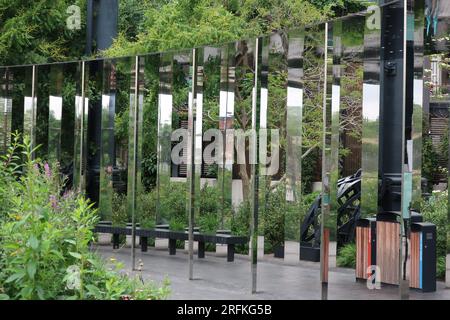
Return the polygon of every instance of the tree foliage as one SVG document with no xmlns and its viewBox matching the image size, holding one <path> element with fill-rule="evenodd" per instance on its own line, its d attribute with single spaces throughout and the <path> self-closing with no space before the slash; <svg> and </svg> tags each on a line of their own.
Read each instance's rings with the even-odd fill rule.
<svg viewBox="0 0 450 320">
<path fill-rule="evenodd" d="M 306 25 L 325 20 L 335 15 L 360 10 L 364 7 L 364 1 L 354 0 L 232 0 L 222 1 L 214 0 L 140 1 L 139 5 L 136 0 L 125 0 L 121 6 L 123 10 L 120 22 L 120 33 L 112 47 L 102 54 L 109 56 L 121 56 L 140 53 L 161 51 L 199 46 L 209 44 L 220 44 L 244 38 L 248 38 L 271 33 L 276 30 L 291 28 L 297 26 Z"/>
<path fill-rule="evenodd" d="M 86 0 L 17 0 L 13 1 L 9 0 L 0 0 L 0 21 L 2 21 L 0 28 L 0 64 L 5 65 L 40 63 L 76 59 L 81 57 L 84 51 L 85 39 L 85 10 L 81 9 L 81 30 L 71 30 L 67 28 L 66 21 L 70 15 L 67 11 L 68 7 L 72 5 L 77 5 L 81 8 L 86 8 Z"/>
</svg>

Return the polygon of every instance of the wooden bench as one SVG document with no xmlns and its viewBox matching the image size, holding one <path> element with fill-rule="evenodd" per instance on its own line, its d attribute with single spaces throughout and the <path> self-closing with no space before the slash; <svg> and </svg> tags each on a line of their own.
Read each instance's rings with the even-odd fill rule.
<svg viewBox="0 0 450 320">
<path fill-rule="evenodd" d="M 248 237 L 242 236 L 237 236 L 229 234 L 203 234 L 199 232 L 194 232 L 194 241 L 198 241 L 198 258 L 205 258 L 205 244 L 208 243 L 222 244 L 227 245 L 227 261 L 230 262 L 234 261 L 235 245 L 248 243 Z M 148 247 L 148 238 L 164 238 L 169 240 L 169 255 L 176 255 L 176 244 L 177 240 L 183 241 L 187 241 L 189 236 L 188 231 L 173 231 L 163 228 L 145 229 L 136 227 L 135 231 L 135 235 L 140 237 L 141 252 L 146 252 Z M 132 235 L 132 227 L 122 227 L 112 226 L 108 224 L 99 224 L 94 228 L 94 232 L 99 233 L 113 234 L 113 249 L 118 249 L 120 245 L 120 235 Z"/>
</svg>

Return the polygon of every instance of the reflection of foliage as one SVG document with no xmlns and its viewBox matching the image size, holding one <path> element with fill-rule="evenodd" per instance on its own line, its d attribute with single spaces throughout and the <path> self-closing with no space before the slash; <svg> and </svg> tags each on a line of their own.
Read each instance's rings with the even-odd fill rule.
<svg viewBox="0 0 450 320">
<path fill-rule="evenodd" d="M 286 201 L 286 194 L 284 186 L 279 185 L 273 190 L 268 189 L 265 195 L 265 199 L 264 206 L 260 208 L 261 212 L 260 228 L 264 233 L 265 240 L 264 244 L 266 253 L 271 253 L 275 247 L 283 245 L 285 240 L 300 241 L 300 226 L 307 212 L 319 193 L 315 192 L 302 196 L 299 201 Z"/>
<path fill-rule="evenodd" d="M 312 5 L 311 1 L 297 0 L 273 0 L 269 1 L 249 0 L 240 2 L 236 1 L 199 0 L 182 0 L 178 1 L 155 1 L 150 4 L 143 5 L 144 15 L 137 12 L 129 13 L 138 18 L 142 15 L 143 19 L 136 21 L 137 28 L 121 30 L 122 31 L 112 48 L 107 51 L 107 56 L 122 56 L 126 54 L 144 53 L 150 50 L 157 51 L 194 47 L 207 44 L 224 43 L 247 37 L 270 33 L 274 30 L 312 23 L 332 15 L 332 3 Z M 347 0 L 339 3 L 343 5 L 356 2 Z"/>
<path fill-rule="evenodd" d="M 234 218 L 231 223 L 231 231 L 233 235 L 250 236 L 250 215 L 251 205 L 248 200 L 244 200 L 239 206 L 236 211 Z M 243 245 L 236 245 L 236 252 L 239 253 L 247 254 L 249 249 L 248 244 Z"/>
<path fill-rule="evenodd" d="M 432 223 L 436 225 L 437 232 L 436 243 L 436 251 L 438 263 L 437 277 L 443 279 L 445 276 L 445 261 L 447 250 L 447 245 L 449 241 L 448 212 L 448 191 L 442 192 L 434 191 L 428 200 L 422 200 L 421 211 L 424 217 L 424 221 Z"/>
<path fill-rule="evenodd" d="M 439 167 L 438 165 L 439 161 L 438 160 L 439 156 L 434 147 L 430 136 L 427 135 L 423 137 L 423 142 L 422 151 L 424 156 L 422 158 L 423 163 L 422 164 L 422 176 L 428 180 L 428 185 L 431 191 L 435 178 L 438 172 Z"/>
<path fill-rule="evenodd" d="M 284 230 L 285 228 L 284 217 L 287 207 L 285 197 L 285 187 L 278 187 L 274 191 L 270 192 L 270 189 L 265 192 L 265 202 L 261 208 L 262 222 L 261 229 L 263 229 L 264 235 L 264 251 L 269 254 L 276 247 L 284 245 Z"/>
<path fill-rule="evenodd" d="M 356 268 L 356 246 L 353 242 L 348 244 L 344 245 L 339 251 L 336 258 L 336 262 L 338 267 Z"/>
</svg>

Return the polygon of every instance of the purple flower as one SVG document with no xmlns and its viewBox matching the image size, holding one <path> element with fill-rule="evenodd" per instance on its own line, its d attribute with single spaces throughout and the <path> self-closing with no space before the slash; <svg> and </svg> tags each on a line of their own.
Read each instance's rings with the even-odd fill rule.
<svg viewBox="0 0 450 320">
<path fill-rule="evenodd" d="M 46 176 L 50 178 L 52 175 L 50 167 L 47 162 L 46 164 L 45 162 L 44 167 L 44 168 Z"/>
<path fill-rule="evenodd" d="M 39 170 L 39 166 L 36 162 L 33 166 L 34 170 L 38 171 Z"/>
<path fill-rule="evenodd" d="M 63 199 L 66 199 L 72 197 L 73 193 L 74 192 L 70 190 L 66 190 L 63 195 Z"/>
<path fill-rule="evenodd" d="M 58 207 L 58 203 L 57 199 L 55 195 L 50 195 L 49 200 L 53 209 L 57 209 Z"/>
</svg>

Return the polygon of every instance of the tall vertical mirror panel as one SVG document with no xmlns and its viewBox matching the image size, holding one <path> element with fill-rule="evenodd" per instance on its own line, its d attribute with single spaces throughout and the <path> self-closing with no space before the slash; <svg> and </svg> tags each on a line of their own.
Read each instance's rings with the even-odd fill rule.
<svg viewBox="0 0 450 320">
<path fill-rule="evenodd" d="M 355 15 L 333 23 L 333 76 L 331 110 L 331 123 L 332 129 L 330 178 L 331 188 L 331 211 L 335 216 L 336 228 L 336 251 L 330 254 L 336 254 L 336 266 L 344 268 L 356 268 L 353 263 L 347 259 L 348 253 L 353 251 L 355 247 L 355 226 L 361 214 L 361 151 L 363 87 L 364 63 L 364 45 L 365 15 Z"/>
<path fill-rule="evenodd" d="M 74 118 L 73 153 L 73 164 L 72 169 L 73 173 L 72 186 L 74 190 L 78 190 L 81 192 L 85 192 L 86 184 L 86 171 L 87 149 L 87 138 L 88 116 L 88 112 L 89 100 L 86 95 L 86 81 L 88 72 L 87 67 L 88 64 L 84 61 L 78 63 L 73 68 L 75 69 L 74 74 L 74 83 L 75 81 L 74 94 L 75 103 L 74 112 Z"/>
<path fill-rule="evenodd" d="M 322 165 L 321 160 L 323 132 L 323 115 L 325 68 L 325 25 L 321 25 L 306 28 L 305 33 L 303 60 L 304 79 L 303 83 L 302 146 L 301 171 L 302 182 L 301 187 L 301 211 L 300 242 L 300 261 L 307 261 L 320 262 L 321 232 L 321 199 L 320 194 L 322 190 Z M 305 281 L 316 289 L 312 291 L 316 298 L 320 299 L 320 273 L 318 269 Z"/>
<path fill-rule="evenodd" d="M 42 106 L 41 102 L 47 103 L 48 111 L 48 128 L 47 137 L 48 141 L 46 142 L 47 148 L 46 158 L 51 164 L 59 166 L 61 171 L 65 178 L 65 187 L 71 188 L 73 181 L 74 149 L 75 112 L 76 106 L 75 92 L 78 81 L 76 75 L 77 63 L 68 63 L 66 64 L 55 64 L 49 66 L 48 83 L 48 99 L 43 98 L 39 100 L 38 106 Z"/>
<path fill-rule="evenodd" d="M 0 71 L 0 155 L 5 155 L 8 151 L 11 142 L 12 108 L 12 99 L 11 95 L 12 89 L 13 84 L 9 68 L 1 68 Z"/>
<path fill-rule="evenodd" d="M 61 158 L 61 138 L 62 124 L 63 102 L 62 92 L 63 88 L 63 66 L 59 64 L 49 66 L 48 83 L 48 128 L 47 157 L 49 162 L 54 163 L 59 162 Z"/>
<path fill-rule="evenodd" d="M 11 133 L 15 133 L 24 134 L 24 91 L 26 83 L 26 73 L 32 68 L 24 67 L 12 67 L 10 68 L 6 68 L 7 77 L 3 80 L 5 85 L 2 88 L 2 90 L 8 89 L 2 92 L 6 98 L 10 97 L 11 103 Z"/>
<path fill-rule="evenodd" d="M 98 206 L 99 200 L 100 165 L 101 143 L 102 91 L 103 81 L 102 77 L 103 73 L 103 66 L 104 62 L 101 60 L 90 61 L 85 63 L 84 82 L 84 108 L 85 120 L 87 117 L 87 123 L 85 126 L 87 130 L 85 151 L 86 149 L 86 176 L 85 180 L 86 186 L 86 194 L 89 199 Z"/>
<path fill-rule="evenodd" d="M 191 51 L 183 51 L 173 54 L 172 68 L 173 72 L 172 77 L 172 113 L 171 117 L 172 127 L 172 131 L 170 135 L 171 152 L 169 160 L 171 164 L 170 173 L 170 179 L 167 186 L 160 185 L 160 206 L 159 210 L 161 215 L 165 215 L 165 220 L 161 223 L 169 225 L 169 229 L 175 231 L 187 231 L 189 224 L 188 212 L 190 208 L 188 206 L 188 197 L 191 196 L 187 182 L 188 165 L 192 164 L 192 159 L 189 159 L 190 154 L 188 149 L 192 147 L 189 145 L 188 124 L 189 99 L 192 82 L 191 73 L 191 66 L 192 58 Z M 185 249 L 186 243 L 182 240 L 176 240 L 176 248 L 181 249 Z"/>
<path fill-rule="evenodd" d="M 55 96 L 57 97 L 58 90 L 61 90 L 62 104 L 61 126 L 59 159 L 57 158 L 62 172 L 66 177 L 66 188 L 73 188 L 73 181 L 75 174 L 74 168 L 75 154 L 75 138 L 74 134 L 75 130 L 75 117 L 77 109 L 77 104 L 76 93 L 77 87 L 81 79 L 78 76 L 77 68 L 79 64 L 77 63 L 66 63 L 61 66 L 61 71 L 63 75 L 61 79 L 57 78 L 54 84 L 56 87 L 51 90 L 55 90 Z"/>
<path fill-rule="evenodd" d="M 136 214 L 138 194 L 142 192 L 141 177 L 141 168 L 142 148 L 140 139 L 142 138 L 142 126 L 144 78 L 144 59 L 138 56 L 134 56 L 130 62 L 130 87 L 129 100 L 128 123 L 128 132 L 127 187 L 127 208 L 129 219 L 131 222 L 131 254 L 132 270 L 136 270 L 136 224 L 137 218 Z"/>
<path fill-rule="evenodd" d="M 131 221 L 127 207 L 128 144 L 128 133 L 130 102 L 130 94 L 131 72 L 134 60 L 131 58 L 119 58 L 121 59 L 103 60 L 103 83 L 101 101 L 101 138 L 99 198 L 99 211 L 102 219 L 111 221 L 113 226 L 124 226 Z M 118 243 L 125 244 L 125 238 Z"/>
<path fill-rule="evenodd" d="M 295 246 L 291 249 L 290 242 L 285 244 L 285 236 L 286 194 L 285 174 L 286 170 L 285 152 L 286 148 L 286 105 L 287 83 L 287 58 L 288 40 L 285 32 L 277 32 L 261 39 L 261 58 L 259 66 L 260 72 L 260 85 L 259 118 L 258 144 L 259 186 L 259 195 L 260 235 L 263 235 L 264 243 L 263 250 L 266 257 L 285 258 L 288 252 L 298 256 Z"/>
<path fill-rule="evenodd" d="M 234 211 L 232 205 L 232 199 L 243 201 L 233 197 L 234 190 L 233 186 L 234 150 L 234 129 L 233 125 L 234 113 L 234 85 L 235 71 L 234 66 L 234 43 L 219 47 L 206 47 L 199 50 L 197 56 L 197 102 L 195 134 L 196 138 L 195 144 L 196 150 L 196 178 L 200 184 L 196 189 L 196 210 L 195 225 L 201 233 L 213 236 L 222 236 L 232 233 Z M 198 248 L 199 267 L 203 268 L 205 253 L 210 256 L 214 253 L 222 260 L 227 251 L 227 245 L 199 242 Z M 209 279 L 214 275 L 214 271 L 210 269 L 203 269 L 202 276 Z"/>
<path fill-rule="evenodd" d="M 39 146 L 36 152 L 35 156 L 42 159 L 45 161 L 49 161 L 49 121 L 49 115 L 50 107 L 49 103 L 50 99 L 50 89 L 52 81 L 51 80 L 53 74 L 51 74 L 52 66 L 50 65 L 37 65 L 39 66 L 34 66 L 36 70 L 35 75 L 36 82 L 34 91 L 36 104 L 36 126 L 35 131 L 36 141 L 36 145 Z M 54 107 L 58 110 L 58 115 L 60 119 L 62 105 L 58 102 L 59 106 Z"/>
<path fill-rule="evenodd" d="M 450 216 L 448 190 L 449 177 L 448 173 L 449 165 L 448 151 L 450 147 L 449 142 L 449 119 L 450 93 L 449 44 L 448 38 L 450 31 L 450 4 L 446 1 L 414 1 L 418 6 L 415 11 L 416 17 L 422 17 L 422 21 L 417 21 L 418 26 L 423 25 L 423 118 L 422 180 L 423 184 L 422 193 L 425 203 L 421 207 L 421 212 L 423 219 L 436 225 L 436 259 L 437 263 L 436 276 L 438 280 L 445 280 L 445 287 L 450 287 L 450 234 L 449 230 Z M 411 284 L 420 284 L 411 277 Z M 447 221 L 441 220 L 442 216 L 447 216 Z M 416 38 L 416 46 L 420 44 L 420 38 L 418 44 Z M 419 10 L 422 4 L 424 9 Z"/>
<path fill-rule="evenodd" d="M 300 256 L 300 228 L 304 215 L 302 203 L 302 178 L 301 174 L 302 156 L 303 88 L 303 83 L 304 79 L 303 68 L 304 63 L 303 58 L 305 35 L 304 29 L 296 29 L 287 32 L 287 50 L 285 57 L 287 65 L 285 70 L 287 79 L 286 98 L 286 125 L 285 156 L 285 165 L 286 171 L 285 176 L 286 190 L 285 194 L 286 208 L 286 213 L 284 217 L 284 233 L 285 253 L 284 257 L 285 261 L 298 263 Z"/>
<path fill-rule="evenodd" d="M 232 198 L 234 151 L 234 130 L 233 123 L 235 116 L 235 81 L 234 56 L 235 49 L 233 44 L 228 44 L 222 48 L 217 52 L 218 56 L 214 64 L 208 63 L 212 69 L 204 70 L 208 72 L 204 77 L 210 76 L 209 81 L 205 82 L 205 92 L 212 98 L 213 92 L 206 88 L 212 89 L 213 83 L 220 84 L 217 88 L 220 92 L 215 92 L 216 98 L 216 109 L 215 113 L 218 119 L 214 127 L 207 126 L 208 130 L 213 128 L 218 129 L 213 139 L 211 134 L 205 132 L 208 141 L 214 140 L 214 143 L 217 147 L 214 152 L 215 166 L 217 166 L 217 185 L 220 196 L 220 205 L 218 209 L 218 223 L 215 230 L 208 230 L 215 232 L 224 232 L 230 229 L 231 208 Z M 216 252 L 223 252 L 223 246 L 216 246 Z M 216 77 L 210 77 L 215 73 Z M 219 71 L 219 77 L 216 76 Z M 203 118 L 207 121 L 207 118 Z"/>
<path fill-rule="evenodd" d="M 18 86 L 17 91 L 22 99 L 23 111 L 23 132 L 24 136 L 28 136 L 29 141 L 30 145 L 33 150 L 37 145 L 36 143 L 37 125 L 36 121 L 37 117 L 37 100 L 36 96 L 37 92 L 37 66 L 34 65 L 30 67 L 24 67 L 23 71 L 24 73 L 24 79 L 23 86 Z M 36 156 L 34 151 L 32 157 Z"/>
<path fill-rule="evenodd" d="M 356 273 L 356 279 L 364 281 L 373 274 L 372 265 L 376 265 L 375 231 L 376 217 L 378 210 L 379 160 L 380 96 L 381 92 L 380 83 L 380 59 L 381 33 L 380 26 L 381 12 L 377 6 L 369 9 L 364 20 L 363 57 L 362 73 L 363 71 L 362 92 L 361 155 L 361 163 L 360 186 L 361 190 L 360 203 L 360 217 L 355 224 L 356 234 L 355 238 L 356 248 L 356 259 L 355 263 Z"/>
<path fill-rule="evenodd" d="M 328 284 L 329 280 L 330 258 L 331 253 L 334 248 L 331 248 L 332 240 L 335 236 L 335 223 L 333 223 L 334 213 L 332 209 L 333 205 L 331 198 L 332 193 L 331 190 L 332 186 L 331 181 L 332 153 L 331 149 L 332 145 L 332 114 L 333 84 L 334 80 L 333 73 L 333 35 L 335 22 L 325 23 L 325 37 L 323 46 L 324 50 L 324 74 L 323 103 L 322 120 L 323 118 L 322 139 L 322 182 L 320 226 L 320 271 L 321 293 L 322 299 L 328 299 Z"/>
<path fill-rule="evenodd" d="M 159 80 L 158 103 L 158 117 L 157 162 L 157 199 L 156 222 L 157 226 L 168 228 L 169 216 L 164 204 L 163 200 L 167 195 L 167 191 L 170 186 L 171 168 L 171 143 L 173 103 L 173 54 L 169 53 L 161 54 L 159 65 Z"/>
<path fill-rule="evenodd" d="M 130 115 L 130 128 L 131 126 L 131 119 L 134 118 L 134 129 L 137 133 L 137 142 L 135 143 L 136 153 L 136 170 L 135 177 L 136 181 L 135 194 L 135 218 L 136 228 L 149 229 L 155 228 L 156 224 L 156 215 L 158 195 L 157 182 L 157 154 L 158 132 L 158 103 L 160 54 L 140 56 L 139 59 L 138 72 L 136 81 L 137 87 L 135 101 L 135 116 Z M 139 237 L 141 248 L 141 252 L 146 252 L 149 246 L 155 247 L 155 238 Z"/>
</svg>

